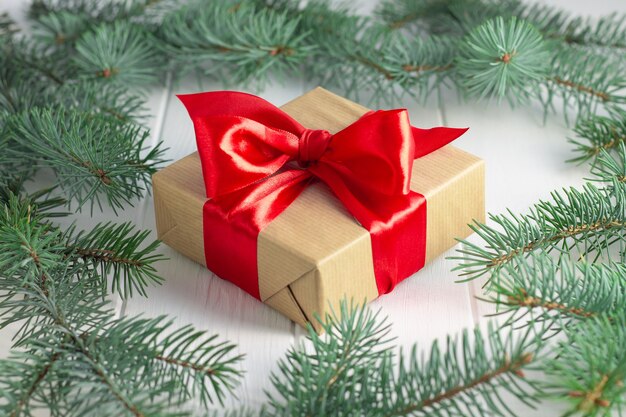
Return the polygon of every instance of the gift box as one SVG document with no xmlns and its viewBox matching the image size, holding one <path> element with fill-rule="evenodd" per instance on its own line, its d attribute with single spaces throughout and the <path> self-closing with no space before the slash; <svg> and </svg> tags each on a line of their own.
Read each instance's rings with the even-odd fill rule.
<svg viewBox="0 0 626 417">
<path fill-rule="evenodd" d="M 207 115 L 200 110 L 191 111 L 200 150 L 166 167 L 152 177 L 158 238 L 179 252 L 212 270 L 216 275 L 233 282 L 263 302 L 303 326 L 309 323 L 320 329 L 313 315 L 323 316 L 331 307 L 337 311 L 341 299 L 371 300 L 393 289 L 396 284 L 453 246 L 458 238 L 466 238 L 471 232 L 468 224 L 475 220 L 484 222 L 484 165 L 481 159 L 451 145 L 423 150 L 417 136 L 438 133 L 407 127 L 406 111 L 375 112 L 319 87 L 280 107 L 285 119 L 275 116 L 268 102 L 262 102 L 258 110 L 252 96 L 241 96 L 246 103 L 231 106 L 243 115 Z M 309 175 L 309 170 L 314 174 L 278 192 L 270 188 L 280 187 L 285 176 Z M 181 97 L 188 109 L 202 106 L 199 95 Z M 340 146 L 349 140 L 365 150 L 363 156 L 357 148 L 350 157 Z M 371 141 L 393 147 L 391 151 L 368 150 Z M 334 168 L 339 174 L 321 172 L 317 159 Z M 250 155 L 248 161 L 234 163 L 240 152 Z M 371 157 L 370 152 L 385 153 L 383 163 Z M 283 144 L 285 140 L 298 141 L 298 150 Z M 221 105 L 213 103 L 207 112 L 218 112 Z M 288 155 L 284 158 L 273 154 L 278 147 Z M 271 149 L 257 141 L 276 142 Z M 277 124 L 268 128 L 260 124 L 259 120 Z M 362 164 L 349 169 L 338 164 Z M 252 168 L 261 157 L 268 160 Z M 413 213 L 396 221 L 405 211 Z M 295 133 L 284 133 L 294 125 Z"/>
</svg>

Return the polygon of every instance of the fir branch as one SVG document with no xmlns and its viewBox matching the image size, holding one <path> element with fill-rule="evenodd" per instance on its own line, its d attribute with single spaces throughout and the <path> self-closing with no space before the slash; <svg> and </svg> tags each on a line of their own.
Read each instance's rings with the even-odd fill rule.
<svg viewBox="0 0 626 417">
<path fill-rule="evenodd" d="M 500 15 L 505 18 L 516 17 L 527 21 L 537 28 L 546 38 L 562 42 L 564 45 L 594 49 L 611 54 L 620 54 L 626 46 L 626 16 L 613 13 L 595 20 L 572 16 L 568 13 L 552 6 L 541 4 L 524 2 L 520 0 L 469 0 L 461 2 L 446 0 L 433 0 L 418 2 L 407 0 L 383 0 L 375 12 L 391 29 L 413 29 L 421 25 L 427 27 L 430 33 L 437 33 L 438 30 L 461 35 L 490 19 Z"/>
<path fill-rule="evenodd" d="M 32 199 L 21 200 L 12 195 L 4 206 L 4 217 L 0 216 L 0 269 L 3 280 L 0 284 L 4 294 L 0 298 L 0 326 L 23 321 L 23 325 L 16 335 L 16 344 L 20 344 L 39 327 L 38 318 L 45 317 L 48 306 L 34 303 L 23 303 L 15 297 L 23 292 L 33 298 L 39 290 L 47 297 L 55 277 L 66 274 L 80 275 L 87 281 L 83 284 L 98 288 L 100 298 L 106 294 L 108 273 L 112 279 L 112 289 L 124 297 L 131 296 L 134 290 L 143 295 L 148 284 L 160 284 L 163 280 L 156 275 L 154 264 L 165 258 L 155 253 L 159 242 L 154 242 L 141 249 L 148 234 L 144 232 L 136 232 L 128 223 L 117 226 L 111 224 L 99 225 L 90 232 L 72 236 L 72 232 L 63 233 L 45 220 L 48 213 L 37 208 Z M 95 247 L 114 256 L 102 257 L 94 256 Z M 132 264 L 123 264 L 122 259 L 132 260 Z M 80 250 L 91 250 L 88 256 Z M 102 304 L 98 300 L 94 305 Z M 29 322 L 34 317 L 34 322 Z"/>
<path fill-rule="evenodd" d="M 538 31 L 528 23 L 513 18 L 507 21 L 500 17 L 489 21 L 478 27 L 468 34 L 459 50 L 459 55 L 456 62 L 457 72 L 461 78 L 461 84 L 469 94 L 482 98 L 493 96 L 500 98 L 506 97 L 513 101 L 522 101 L 533 94 L 533 90 L 537 84 L 546 75 L 545 62 L 549 56 L 548 51 Z"/>
<path fill-rule="evenodd" d="M 101 25 L 95 31 L 85 33 L 77 43 L 76 48 L 77 54 L 74 61 L 79 70 L 79 74 L 88 79 L 99 79 L 124 85 L 143 85 L 153 83 L 163 76 L 160 67 L 160 63 L 150 33 L 140 26 L 124 21 L 109 25 Z"/>
<path fill-rule="evenodd" d="M 515 13 L 529 21 L 543 32 L 547 38 L 558 40 L 568 45 L 596 49 L 603 53 L 610 53 L 620 54 L 626 47 L 626 33 L 625 16 L 614 14 L 607 15 L 595 20 L 573 17 L 568 13 L 546 5 L 534 4 L 527 4 L 520 2 Z"/>
<path fill-rule="evenodd" d="M 626 300 L 626 267 L 622 264 L 596 265 L 584 263 L 576 263 L 564 258 L 558 262 L 544 253 L 532 254 L 526 259 L 516 259 L 502 269 L 486 292 L 484 300 L 497 306 L 497 315 L 508 316 L 503 326 L 524 323 L 534 323 L 540 321 L 550 321 L 555 319 L 582 320 L 600 316 L 615 317 L 620 315 Z"/>
<path fill-rule="evenodd" d="M 308 71 L 322 85 L 336 86 L 358 99 L 364 92 L 373 93 L 373 101 L 390 103 L 404 94 L 417 98 L 425 98 L 432 90 L 449 76 L 456 49 L 456 40 L 444 37 L 432 37 L 425 39 L 417 37 L 404 37 L 397 33 L 389 32 L 387 28 L 365 17 L 355 15 L 344 8 L 333 9 L 328 2 L 319 1 L 307 3 L 302 10 L 301 32 L 309 34 L 305 39 L 315 50 Z"/>
<path fill-rule="evenodd" d="M 181 382 L 179 392 L 171 392 L 172 397 L 178 396 L 182 399 L 190 399 L 198 395 L 203 406 L 207 407 L 216 400 L 223 404 L 224 395 L 235 387 L 236 379 L 242 374 L 233 366 L 242 359 L 243 355 L 233 355 L 234 344 L 216 341 L 217 336 L 206 337 L 204 333 L 196 330 L 189 326 L 185 326 L 170 333 L 160 344 L 154 357 L 157 362 L 162 362 L 162 372 L 169 374 L 170 379 Z M 196 345 L 192 350 L 189 345 Z"/>
<path fill-rule="evenodd" d="M 299 23 L 299 19 L 287 16 L 287 14 L 263 9 L 258 10 L 250 3 L 242 3 L 234 6 L 225 2 L 194 3 L 171 14 L 166 17 L 158 33 L 161 48 L 168 53 L 177 71 L 185 72 L 194 67 L 203 71 L 207 74 L 219 75 L 220 71 L 228 71 L 230 82 L 245 82 L 253 79 L 258 82 L 264 81 L 271 70 L 273 74 L 279 74 L 296 69 L 312 48 L 303 44 L 304 34 L 295 33 Z"/>
<path fill-rule="evenodd" d="M 490 327 L 487 337 L 477 330 L 470 336 L 465 332 L 460 342 L 450 338 L 443 350 L 436 341 L 426 358 L 421 360 L 415 347 L 409 356 L 400 355 L 396 362 L 389 345 L 385 343 L 388 326 L 364 308 L 349 307 L 343 302 L 340 314 L 327 316 L 323 325 L 327 334 L 322 340 L 311 327 L 308 335 L 313 348 L 300 347 L 290 350 L 285 360 L 279 363 L 279 373 L 273 375 L 271 379 L 278 396 L 270 395 L 267 415 L 369 415 L 384 416 L 429 415 L 447 416 L 459 414 L 472 415 L 479 410 L 477 396 L 484 399 L 484 404 L 493 412 L 500 415 L 513 413 L 495 390 L 504 390 L 528 403 L 532 392 L 538 389 L 535 384 L 525 379 L 524 370 L 537 360 L 541 349 L 541 336 L 530 331 L 518 336 L 504 335 Z"/>
<path fill-rule="evenodd" d="M 612 110 L 626 104 L 626 97 L 623 92 L 626 85 L 626 78 L 623 74 L 620 63 L 607 60 L 604 56 L 565 49 L 554 54 L 550 74 L 547 78 L 547 90 L 540 99 L 546 108 L 554 108 L 554 98 L 559 97 L 563 100 L 564 113 L 567 117 L 567 106 L 573 106 L 579 115 L 588 116 L 594 114 L 602 107 Z"/>
<path fill-rule="evenodd" d="M 141 155 L 146 140 L 150 135 L 140 127 L 133 124 L 111 123 L 110 118 L 73 110 L 56 109 L 57 111 L 34 109 L 29 112 L 20 114 L 11 120 L 14 129 L 28 150 L 16 152 L 15 159 L 25 154 L 39 158 L 39 165 L 54 168 L 61 188 L 65 190 L 70 200 L 75 199 L 81 208 L 87 202 L 100 207 L 102 197 L 115 210 L 143 195 L 145 185 L 161 160 L 162 151 L 158 145 L 150 150 L 147 154 Z"/>
<path fill-rule="evenodd" d="M 381 19 L 392 29 L 400 29 L 411 28 L 413 23 L 429 17 L 433 17 L 438 15 L 447 11 L 450 2 L 438 0 L 431 0 L 418 2 L 409 0 L 387 0 L 380 2 L 374 12 L 377 17 Z"/>
<path fill-rule="evenodd" d="M 164 280 L 158 276 L 154 264 L 165 259 L 165 256 L 154 253 L 160 242 L 155 241 L 147 245 L 143 245 L 150 232 L 146 231 L 138 231 L 129 223 L 124 223 L 117 225 L 107 223 L 97 225 L 89 232 L 82 232 L 74 237 L 69 237 L 66 246 L 66 250 L 70 258 L 91 268 L 98 269 L 98 276 L 104 280 L 110 276 L 112 292 L 120 294 L 122 298 L 132 297 L 134 290 L 145 297 L 148 285 L 161 284 Z M 105 286 L 106 281 L 102 281 Z"/>
<path fill-rule="evenodd" d="M 626 111 L 622 110 L 615 110 L 611 116 L 605 116 L 593 115 L 588 118 L 579 120 L 573 130 L 577 137 L 569 140 L 575 146 L 575 152 L 579 155 L 569 161 L 580 163 L 589 160 L 595 161 L 600 154 L 602 150 L 609 152 L 619 151 L 620 147 L 626 140 Z"/>
<path fill-rule="evenodd" d="M 0 381 L 0 393 L 0 399 L 4 399 L 6 403 L 0 403 L 0 412 L 9 417 L 18 417 L 24 415 L 30 415 L 31 402 L 49 376 L 58 358 L 58 355 L 47 356 L 31 355 L 24 354 L 20 355 L 16 355 L 11 359 L 6 359 L 0 360 L 0 373 L 3 377 Z"/>
<path fill-rule="evenodd" d="M 438 394 L 430 398 L 422 399 L 420 403 L 408 405 L 402 409 L 385 415 L 390 417 L 395 416 L 399 416 L 412 415 L 416 413 L 426 413 L 432 408 L 437 409 L 441 407 L 443 408 L 446 401 L 453 401 L 471 391 L 492 383 L 496 380 L 508 374 L 513 374 L 523 378 L 524 376 L 522 369 L 528 365 L 533 361 L 533 355 L 530 353 L 524 353 L 521 357 L 514 362 L 505 359 L 504 363 L 494 370 L 488 371 L 476 378 L 462 385 L 459 385 Z M 441 415 L 441 410 L 436 411 Z"/>
<path fill-rule="evenodd" d="M 624 409 L 624 403 L 626 375 L 626 323 L 623 310 L 619 316 L 610 320 L 605 317 L 598 317 L 565 329 L 567 336 L 566 340 L 560 342 L 554 358 L 546 364 L 546 372 L 551 379 L 549 390 L 551 395 L 561 398 L 566 398 L 573 406 L 570 414 L 579 413 L 585 415 L 603 415 L 612 411 L 621 414 Z"/>
<path fill-rule="evenodd" d="M 53 46 L 74 45 L 79 38 L 89 29 L 89 22 L 87 17 L 81 13 L 65 11 L 60 11 L 57 13 L 51 13 L 43 16 L 35 21 L 34 32 L 34 37 L 40 42 Z"/>
<path fill-rule="evenodd" d="M 205 404 L 223 400 L 224 394 L 232 389 L 239 373 L 234 366 L 242 357 L 232 354 L 234 345 L 217 341 L 215 337 L 188 327 L 171 331 L 172 323 L 164 318 L 112 320 L 99 278 L 92 271 L 66 264 L 67 254 L 74 255 L 78 250 L 74 247 L 62 249 L 65 236 L 52 226 L 42 222 L 44 218 L 28 202 L 12 197 L 8 203 L 12 210 L 3 209 L 0 221 L 1 248 L 0 313 L 4 318 L 1 326 L 25 320 L 16 345 L 29 355 L 19 354 L 12 360 L 23 362 L 32 383 L 24 384 L 21 379 L 9 379 L 7 389 L 0 393 L 0 406 L 7 408 L 7 415 L 18 415 L 32 403 L 45 404 L 49 389 L 59 384 L 64 386 L 55 394 L 63 397 L 55 400 L 61 416 L 82 416 L 94 414 L 94 405 L 98 403 L 97 414 L 145 416 L 180 416 L 178 409 L 189 399 L 199 396 Z M 137 259 L 148 259 L 131 253 L 146 234 L 132 234 L 126 226 L 115 228 L 99 225 L 91 235 L 79 236 L 72 241 L 106 244 L 113 235 L 127 234 L 131 236 L 115 244 Z M 55 359 L 55 365 L 42 365 L 43 357 Z M 24 251 L 14 250 L 15 245 L 23 246 Z M 28 245 L 19 240 L 27 238 Z"/>
<path fill-rule="evenodd" d="M 592 176 L 591 180 L 601 182 L 606 184 L 610 187 L 615 187 L 615 183 L 622 184 L 626 183 L 626 144 L 620 143 L 617 148 L 616 152 L 610 153 L 604 150 L 601 150 L 600 154 L 593 165 L 591 171 Z"/>
<path fill-rule="evenodd" d="M 626 235 L 626 188 L 619 185 L 612 190 L 601 190 L 588 183 L 581 192 L 573 188 L 560 193 L 552 192 L 552 201 L 542 201 L 534 205 L 528 215 L 490 215 L 490 220 L 496 225 L 492 226 L 477 223 L 469 226 L 484 240 L 482 244 L 460 241 L 464 244 L 457 251 L 460 255 L 450 258 L 462 261 L 453 269 L 461 271 L 460 275 L 472 279 L 487 274 L 494 275 L 505 265 L 516 259 L 536 251 L 567 253 L 577 252 L 582 257 L 589 257 L 592 261 L 602 256 L 611 259 L 610 247 L 623 245 Z"/>
<path fill-rule="evenodd" d="M 28 14 L 31 19 L 38 20 L 49 16 L 53 16 L 65 13 L 85 16 L 90 25 L 96 25 L 104 22 L 109 23 L 122 20 L 134 20 L 151 23 L 159 18 L 162 10 L 167 11 L 177 4 L 172 0 L 128 0 L 124 1 L 110 0 L 103 0 L 95 3 L 90 0 L 35 0 L 31 2 Z"/>
</svg>

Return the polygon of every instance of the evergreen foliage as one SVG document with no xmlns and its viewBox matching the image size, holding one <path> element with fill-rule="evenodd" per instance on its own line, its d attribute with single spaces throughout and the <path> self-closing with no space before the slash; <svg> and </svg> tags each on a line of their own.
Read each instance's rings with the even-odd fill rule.
<svg viewBox="0 0 626 417">
<path fill-rule="evenodd" d="M 426 358 L 414 346 L 409 355 L 396 355 L 390 343 L 389 326 L 372 312 L 343 303 L 339 313 L 327 316 L 323 325 L 326 335 L 321 337 L 310 327 L 308 337 L 313 347 L 309 350 L 304 346 L 291 349 L 279 364 L 279 372 L 271 377 L 278 397 L 270 397 L 267 415 L 284 416 L 326 415 L 343 416 L 439 416 L 474 415 L 489 412 L 499 415 L 512 415 L 508 402 L 501 394 L 506 392 L 531 405 L 539 390 L 537 384 L 525 377 L 524 371 L 536 363 L 537 355 L 542 351 L 541 330 L 534 329 L 518 334 L 499 332 L 490 327 L 486 335 L 478 329 L 471 333 L 464 332 L 460 338 L 449 337 L 442 348 L 437 341 L 432 345 Z"/>
<path fill-rule="evenodd" d="M 136 231 L 129 224 L 96 226 L 91 232 L 74 236 L 55 227 L 32 200 L 10 195 L 0 210 L 0 293 L 0 327 L 15 323 L 21 326 L 14 339 L 15 352 L 13 356 L 0 362 L 0 410 L 7 416 L 31 415 L 31 411 L 41 407 L 48 408 L 53 416 L 122 415 L 145 416 L 182 416 L 178 409 L 190 398 L 198 397 L 205 403 L 221 400 L 240 373 L 234 366 L 241 357 L 232 353 L 234 346 L 189 327 L 173 330 L 171 321 L 163 317 L 152 319 L 129 318 L 115 319 L 108 306 L 106 272 L 110 276 L 114 290 L 126 295 L 134 289 L 141 293 L 150 281 L 159 281 L 152 266 L 163 257 L 154 253 L 156 243 L 141 249 L 148 233 Z"/>
<path fill-rule="evenodd" d="M 145 233 L 127 224 L 101 223 L 89 231 L 63 230 L 53 221 L 70 207 L 119 210 L 147 194 L 150 176 L 163 161 L 164 150 L 145 127 L 145 89 L 172 74 L 179 77 L 192 71 L 233 83 L 265 83 L 272 77 L 297 76 L 379 102 L 393 102 L 405 97 L 422 99 L 448 85 L 470 99 L 504 99 L 513 104 L 536 100 L 550 113 L 562 104 L 564 115 L 575 114 L 574 162 L 591 162 L 591 184 L 554 193 L 552 199 L 535 204 L 528 215 L 492 215 L 489 223 L 472 225 L 482 242 L 462 243 L 457 268 L 465 279 L 487 278 L 485 299 L 497 305 L 503 320 L 485 330 L 465 333 L 425 352 L 396 353 L 386 322 L 364 307 L 343 304 L 339 313 L 325 318 L 326 336 L 310 331 L 308 344 L 291 349 L 271 379 L 276 393 L 269 396 L 261 415 L 512 415 L 505 394 L 533 406 L 545 396 L 570 402 L 570 414 L 603 415 L 623 412 L 625 371 L 624 302 L 624 220 L 626 204 L 625 73 L 626 24 L 624 16 L 610 15 L 593 22 L 553 8 L 512 0 L 382 0 L 375 17 L 358 16 L 351 8 L 322 0 L 246 0 L 242 2 L 195 0 L 185 5 L 163 0 L 33 0 L 29 12 L 33 34 L 22 35 L 7 15 L 0 15 L 0 327 L 18 325 L 12 357 L 0 361 L 0 413 L 10 416 L 28 416 L 43 407 L 54 416 L 124 415 L 135 416 L 187 416 L 186 403 L 196 398 L 205 408 L 222 401 L 241 375 L 233 345 L 189 327 L 175 330 L 169 318 L 113 318 L 106 296 L 110 290 L 122 297 L 146 294 L 147 287 L 161 282 L 154 265 L 164 259 Z M 23 185 L 43 168 L 54 173 L 56 187 L 28 194 Z M 548 384 L 527 375 L 527 370 L 548 375 Z M 548 338 L 561 331 L 560 342 Z"/>
<path fill-rule="evenodd" d="M 615 186 L 609 189 L 600 189 L 589 183 L 582 190 L 572 189 L 552 193 L 552 200 L 537 202 L 527 215 L 517 215 L 511 212 L 506 215 L 491 215 L 489 219 L 492 225 L 478 223 L 470 226 L 483 241 L 479 243 L 465 242 L 458 251 L 461 262 L 455 269 L 463 271 L 459 275 L 472 279 L 485 275 L 499 277 L 498 273 L 501 268 L 516 259 L 535 252 L 552 252 L 569 255 L 593 262 L 603 259 L 621 261 L 626 237 L 626 187 L 618 182 L 614 182 Z M 613 249 L 619 249 L 617 255 Z"/>
<path fill-rule="evenodd" d="M 554 381 L 550 387 L 554 395 L 568 399 L 573 405 L 571 414 L 578 413 L 585 415 L 609 415 L 609 410 L 613 409 L 620 413 L 623 409 L 626 392 L 625 384 L 626 380 L 626 324 L 623 308 L 619 315 L 610 319 L 606 317 L 593 318 L 565 329 L 566 339 L 560 342 L 555 356 L 560 359 L 551 361 L 546 365 L 546 372 Z"/>
</svg>

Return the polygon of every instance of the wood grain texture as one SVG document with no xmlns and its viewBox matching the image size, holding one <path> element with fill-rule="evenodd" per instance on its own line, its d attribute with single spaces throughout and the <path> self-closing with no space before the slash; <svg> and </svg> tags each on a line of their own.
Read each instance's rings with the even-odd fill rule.
<svg viewBox="0 0 626 417">
<path fill-rule="evenodd" d="M 540 198 L 547 198 L 552 190 L 567 186 L 580 184 L 588 169 L 563 163 L 571 156 L 571 146 L 565 141 L 571 130 L 562 123 L 560 116 L 553 116 L 543 125 L 541 109 L 533 107 L 509 108 L 507 104 L 485 103 L 461 103 L 453 93 L 444 93 L 440 104 L 435 95 L 424 105 L 402 103 L 409 108 L 412 123 L 423 127 L 444 124 L 452 126 L 470 126 L 470 131 L 454 144 L 484 159 L 486 163 L 486 210 L 497 214 L 508 208 L 521 213 Z M 167 279 L 164 285 L 150 289 L 148 298 L 134 298 L 127 301 L 115 300 L 118 314 L 153 316 L 167 314 L 176 317 L 176 325 L 190 324 L 238 344 L 238 351 L 247 355 L 241 367 L 245 375 L 235 394 L 239 399 L 229 398 L 226 405 L 244 405 L 255 408 L 266 398 L 262 390 L 270 388 L 269 375 L 276 367 L 276 362 L 291 347 L 303 340 L 303 331 L 278 313 L 254 299 L 233 285 L 218 278 L 194 262 L 163 246 L 160 250 L 171 259 L 159 264 L 159 274 Z M 480 294 L 480 283 L 458 284 L 456 274 L 450 272 L 455 263 L 445 259 L 451 250 L 399 285 L 394 292 L 378 299 L 371 304 L 389 318 L 399 345 L 405 350 L 415 343 L 426 349 L 433 340 L 443 340 L 446 336 L 485 322 L 484 315 L 492 311 L 488 305 L 476 302 L 474 296 Z M 195 147 L 192 125 L 183 107 L 173 94 L 224 88 L 211 82 L 203 85 L 191 81 L 155 89 L 149 94 L 148 113 L 152 116 L 148 122 L 153 131 L 152 144 L 163 138 L 169 160 L 177 160 L 193 152 Z M 599 16 L 611 11 L 626 11 L 624 0 L 601 0 L 593 2 L 562 0 L 543 1 L 565 7 L 572 12 Z M 283 83 L 274 83 L 263 92 L 262 96 L 278 106 L 283 104 L 313 87 L 296 80 L 287 80 Z M 117 221 L 131 220 L 141 228 L 152 230 L 155 238 L 153 200 L 149 197 L 121 213 Z M 64 221 L 76 221 L 79 227 L 89 227 L 95 222 L 116 218 L 110 209 L 91 218 L 88 212 L 79 213 Z M 5 0 L 0 5 L 0 12 L 7 11 L 24 23 L 24 11 L 29 2 L 21 0 Z M 15 326 L 0 330 L 0 355 L 6 357 Z M 523 416 L 554 416 L 556 409 L 549 406 L 532 413 L 520 407 Z M 354 4 L 364 13 L 371 11 L 377 0 L 362 0 Z M 38 178 L 38 184 L 46 184 L 45 174 Z"/>
</svg>

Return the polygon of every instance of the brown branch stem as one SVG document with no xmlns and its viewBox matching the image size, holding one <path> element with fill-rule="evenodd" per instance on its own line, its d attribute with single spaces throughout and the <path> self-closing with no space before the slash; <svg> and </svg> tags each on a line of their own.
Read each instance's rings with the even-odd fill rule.
<svg viewBox="0 0 626 417">
<path fill-rule="evenodd" d="M 591 391 L 587 392 L 573 391 L 569 393 L 569 396 L 575 398 L 582 397 L 582 401 L 577 406 L 578 410 L 588 413 L 592 411 L 596 406 L 605 407 L 611 406 L 608 400 L 602 398 L 603 392 L 609 380 L 609 376 L 604 374 L 598 383 L 593 387 Z"/>
<path fill-rule="evenodd" d="M 590 87 L 567 80 L 561 78 L 557 76 L 549 78 L 549 80 L 559 85 L 570 88 L 583 93 L 586 93 L 598 98 L 604 102 L 608 102 L 610 99 L 610 95 L 605 92 L 596 90 Z"/>
<path fill-rule="evenodd" d="M 74 251 L 80 256 L 84 258 L 91 258 L 99 261 L 130 265 L 137 267 L 143 266 L 143 263 L 141 261 L 133 259 L 125 258 L 117 256 L 116 252 L 111 250 L 106 249 L 94 248 L 74 248 Z"/>
<path fill-rule="evenodd" d="M 19 416 L 22 409 L 27 405 L 29 400 L 36 390 L 39 385 L 45 378 L 49 372 L 53 365 L 57 360 L 60 355 L 59 353 L 54 353 L 50 358 L 50 360 L 40 371 L 37 375 L 32 384 L 26 393 L 20 398 L 12 412 L 11 411 L 10 417 L 15 417 Z"/>
<path fill-rule="evenodd" d="M 358 55 L 353 55 L 352 58 L 356 61 L 368 67 L 373 69 L 381 74 L 388 80 L 393 80 L 396 78 L 394 75 L 379 64 L 373 61 Z M 419 73 L 425 71 L 444 71 L 452 68 L 452 64 L 441 66 L 430 65 L 426 64 L 422 65 L 413 65 L 407 64 L 402 66 L 402 68 L 405 72 L 414 73 Z"/>
<path fill-rule="evenodd" d="M 587 318 L 594 316 L 595 313 L 587 311 L 581 308 L 568 307 L 567 305 L 553 301 L 544 300 L 538 297 L 529 296 L 524 289 L 519 289 L 519 296 L 509 296 L 507 306 L 518 306 L 530 308 L 542 308 L 546 310 L 575 315 L 580 317 Z"/>
<path fill-rule="evenodd" d="M 438 404 L 442 402 L 453 398 L 458 395 L 477 387 L 478 386 L 487 383 L 500 376 L 507 373 L 513 373 L 523 378 L 522 368 L 533 360 L 533 353 L 523 353 L 516 361 L 512 362 L 506 359 L 503 365 L 492 371 L 488 372 L 466 384 L 460 385 L 421 401 L 415 404 L 411 404 L 404 408 L 386 416 L 388 417 L 410 415 L 415 412 Z"/>
<path fill-rule="evenodd" d="M 160 355 L 156 355 L 155 359 L 174 365 L 200 372 L 204 373 L 208 375 L 212 375 L 216 374 L 216 370 L 212 368 L 203 366 L 193 363 L 186 361 L 181 360 Z"/>
<path fill-rule="evenodd" d="M 609 221 L 605 222 L 598 222 L 591 224 L 585 224 L 574 227 L 570 227 L 560 231 L 551 236 L 532 242 L 531 242 L 520 248 L 515 249 L 506 254 L 504 254 L 491 260 L 487 267 L 490 268 L 499 266 L 508 262 L 515 257 L 524 253 L 530 252 L 539 247 L 574 236 L 582 233 L 599 231 L 600 230 L 608 230 L 616 228 L 626 228 L 626 223 L 617 221 Z"/>
<path fill-rule="evenodd" d="M 87 169 L 94 175 L 98 177 L 103 184 L 107 185 L 111 185 L 113 180 L 109 177 L 107 172 L 99 168 L 94 167 L 92 163 L 88 161 L 84 161 L 80 159 L 73 155 L 69 154 L 70 157 L 74 162 Z"/>
</svg>

